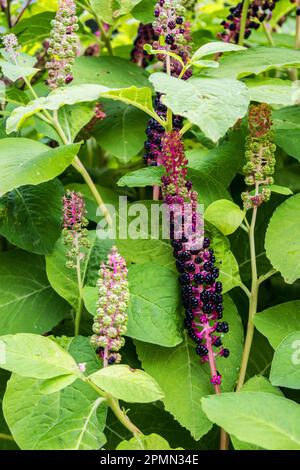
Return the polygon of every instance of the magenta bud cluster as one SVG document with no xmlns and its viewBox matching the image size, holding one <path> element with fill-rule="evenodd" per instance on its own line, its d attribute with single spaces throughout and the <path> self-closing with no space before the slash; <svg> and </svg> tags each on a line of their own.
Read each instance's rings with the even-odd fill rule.
<svg viewBox="0 0 300 470">
<path fill-rule="evenodd" d="M 121 356 L 118 352 L 125 343 L 123 336 L 126 332 L 127 328 L 127 315 L 126 311 L 129 299 L 129 294 L 126 263 L 124 259 L 118 252 L 116 247 L 113 247 L 108 257 L 107 263 L 103 263 L 99 272 L 99 278 L 97 282 L 98 292 L 97 310 L 94 318 L 93 329 L 94 334 L 91 338 L 91 344 L 96 348 L 96 352 L 103 361 L 103 367 L 121 362 Z"/>
<path fill-rule="evenodd" d="M 49 75 L 48 84 L 52 89 L 68 84 L 73 80 L 72 71 L 72 66 L 77 54 L 78 44 L 78 40 L 76 32 L 78 29 L 78 19 L 76 15 L 76 3 L 72 0 L 59 0 L 58 4 L 58 8 L 55 19 L 51 23 L 52 27 L 51 36 L 49 43 L 48 53 L 52 59 L 45 64 Z"/>
<path fill-rule="evenodd" d="M 89 247 L 88 232 L 86 228 L 88 224 L 88 221 L 85 216 L 86 212 L 85 204 L 83 196 L 79 193 L 74 191 L 67 191 L 63 199 L 63 227 L 64 243 L 68 248 L 66 255 L 67 259 L 66 264 L 68 268 L 77 268 L 79 263 L 84 260 L 85 256 L 83 249 Z"/>
</svg>

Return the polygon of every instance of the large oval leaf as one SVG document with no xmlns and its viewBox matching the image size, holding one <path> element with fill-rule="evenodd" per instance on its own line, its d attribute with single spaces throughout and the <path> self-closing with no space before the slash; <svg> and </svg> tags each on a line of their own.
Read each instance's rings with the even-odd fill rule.
<svg viewBox="0 0 300 470">
<path fill-rule="evenodd" d="M 280 271 L 286 282 L 290 284 L 300 277 L 300 240 L 299 236 L 300 230 L 300 193 L 298 195 L 291 197 L 282 203 L 274 212 L 269 224 L 266 235 L 265 246 L 267 256 L 274 268 Z"/>
<path fill-rule="evenodd" d="M 217 424 L 240 440 L 257 445 L 269 450 L 300 450 L 300 405 L 288 399 L 274 395 L 270 393 L 258 392 L 243 392 L 241 393 L 228 393 L 207 397 L 202 399 L 203 410 L 211 421 Z"/>
<path fill-rule="evenodd" d="M 300 331 L 295 331 L 284 338 L 277 348 L 275 352 L 270 375 L 270 379 L 273 385 L 281 386 L 296 389 L 300 389 Z"/>
<path fill-rule="evenodd" d="M 14 189 L 24 185 L 36 185 L 52 179 L 60 174 L 70 165 L 80 148 L 80 144 L 67 145 L 52 149 L 39 142 L 24 138 L 5 138 L 0 140 L 0 171 L 1 175 L 0 188 L 0 196 Z"/>
</svg>

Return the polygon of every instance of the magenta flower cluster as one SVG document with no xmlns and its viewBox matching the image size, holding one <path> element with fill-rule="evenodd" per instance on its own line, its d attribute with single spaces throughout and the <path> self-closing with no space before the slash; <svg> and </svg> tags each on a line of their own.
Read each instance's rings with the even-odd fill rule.
<svg viewBox="0 0 300 470">
<path fill-rule="evenodd" d="M 69 83 L 73 80 L 72 71 L 72 67 L 77 53 L 78 45 L 78 40 L 76 32 L 78 28 L 78 19 L 76 15 L 76 3 L 72 0 L 59 0 L 57 13 L 55 18 L 52 22 L 51 38 L 49 42 L 48 54 L 51 56 L 51 60 L 45 64 L 48 70 L 49 76 L 48 85 L 54 89 Z"/>
<path fill-rule="evenodd" d="M 107 264 L 103 263 L 99 272 L 99 278 L 97 283 L 99 296 L 97 304 L 97 312 L 94 318 L 93 330 L 95 334 L 91 338 L 91 344 L 96 348 L 96 352 L 103 361 L 103 366 L 105 366 L 121 362 L 121 356 L 118 352 L 125 343 L 123 336 L 126 332 L 127 328 L 127 316 L 126 311 L 129 298 L 126 263 L 124 259 L 118 252 L 116 247 L 113 247 L 108 257 Z"/>
<path fill-rule="evenodd" d="M 63 199 L 63 226 L 64 242 L 68 249 L 66 256 L 67 260 L 66 265 L 70 268 L 77 268 L 79 263 L 84 260 L 85 256 L 83 249 L 89 246 L 87 226 L 88 222 L 85 216 L 86 212 L 85 204 L 83 196 L 79 193 L 72 191 L 67 191 Z"/>
</svg>

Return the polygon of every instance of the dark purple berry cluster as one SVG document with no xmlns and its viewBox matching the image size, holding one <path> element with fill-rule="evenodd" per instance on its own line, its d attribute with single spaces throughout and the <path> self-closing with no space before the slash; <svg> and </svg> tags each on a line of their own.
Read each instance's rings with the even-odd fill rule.
<svg viewBox="0 0 300 470">
<path fill-rule="evenodd" d="M 228 332 L 229 328 L 227 322 L 222 321 L 223 311 L 222 282 L 216 280 L 219 278 L 219 270 L 215 265 L 215 258 L 213 250 L 210 248 L 210 242 L 209 238 L 204 237 L 203 248 L 198 250 L 185 250 L 185 242 L 187 241 L 184 237 L 180 240 L 172 240 L 173 251 L 176 259 L 176 266 L 179 273 L 179 281 L 181 285 L 182 297 L 183 305 L 185 309 L 185 316 L 184 325 L 187 330 L 190 337 L 196 344 L 196 352 L 201 358 L 203 362 L 209 362 L 209 348 L 214 347 L 214 356 L 222 356 L 226 358 L 229 356 L 229 350 L 222 346 L 222 335 Z"/>
<path fill-rule="evenodd" d="M 153 117 L 148 122 L 148 124 L 145 132 L 147 136 L 144 146 L 145 153 L 144 154 L 144 163 L 153 166 L 158 166 L 161 162 L 162 141 L 165 131 L 164 127 L 157 122 Z M 161 103 L 161 96 L 158 92 L 155 98 L 154 107 L 156 112 L 160 117 L 165 118 L 167 114 L 167 110 L 166 106 Z M 182 127 L 183 118 L 179 116 L 173 116 L 173 128 L 176 130 L 180 130 Z"/>
<path fill-rule="evenodd" d="M 154 56 L 147 53 L 144 49 L 144 45 L 148 44 L 152 45 L 154 41 L 158 39 L 158 37 L 154 32 L 152 24 L 142 24 L 142 22 L 139 26 L 136 38 L 134 42 L 134 46 L 131 52 L 131 61 L 136 64 L 145 69 L 153 59 Z"/>
<path fill-rule="evenodd" d="M 250 4 L 248 10 L 245 34 L 245 38 L 249 37 L 252 30 L 257 30 L 263 21 L 268 21 L 272 18 L 272 13 L 276 5 L 279 0 L 253 0 Z M 238 43 L 239 37 L 243 5 L 243 1 L 230 8 L 230 13 L 225 20 L 220 23 L 224 27 L 224 31 L 218 34 L 218 37 L 225 42 L 231 42 Z"/>
</svg>

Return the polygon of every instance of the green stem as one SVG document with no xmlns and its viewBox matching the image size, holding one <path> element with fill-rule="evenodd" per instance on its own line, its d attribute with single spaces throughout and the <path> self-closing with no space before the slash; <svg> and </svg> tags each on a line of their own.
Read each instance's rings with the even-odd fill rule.
<svg viewBox="0 0 300 470">
<path fill-rule="evenodd" d="M 180 132 L 181 137 L 192 128 L 193 124 L 189 122 L 187 122 L 182 128 Z"/>
<path fill-rule="evenodd" d="M 247 329 L 246 336 L 242 358 L 239 376 L 236 391 L 239 392 L 244 384 L 251 348 L 253 340 L 254 332 L 254 317 L 257 311 L 257 306 L 259 285 L 257 275 L 256 253 L 255 242 L 255 229 L 257 214 L 257 207 L 254 207 L 253 210 L 251 223 L 249 231 L 250 254 L 251 262 L 252 279 L 251 290 L 249 301 L 249 312 Z"/>
<path fill-rule="evenodd" d="M 14 440 L 13 436 L 3 433 L 0 433 L 0 440 L 13 441 L 14 441 Z"/>
<path fill-rule="evenodd" d="M 247 18 L 249 5 L 250 4 L 250 0 L 244 0 L 243 3 L 242 13 L 241 18 L 240 29 L 238 45 L 243 46 L 244 44 L 244 39 L 246 27 Z"/>
<path fill-rule="evenodd" d="M 77 275 L 77 280 L 79 295 L 78 301 L 78 305 L 75 318 L 75 330 L 74 332 L 75 336 L 78 336 L 80 332 L 80 326 L 83 307 L 83 288 L 81 274 L 81 270 L 80 259 L 78 255 L 77 257 L 76 269 Z"/>
<path fill-rule="evenodd" d="M 108 51 L 111 56 L 114 56 L 114 53 L 111 44 L 110 38 L 106 33 L 103 26 L 103 23 L 96 13 L 95 15 L 101 32 L 101 39 L 103 39 L 103 41 Z"/>
<path fill-rule="evenodd" d="M 271 277 L 278 272 L 276 269 L 273 268 L 265 274 L 260 276 L 258 280 L 258 283 L 259 285 L 263 283 L 263 282 Z"/>
<path fill-rule="evenodd" d="M 265 22 L 263 22 L 263 28 L 266 36 L 268 40 L 268 41 L 272 47 L 276 46 L 275 42 L 273 38 L 269 27 L 267 23 Z"/>
<path fill-rule="evenodd" d="M 84 166 L 77 155 L 72 162 L 73 167 L 81 174 L 84 180 L 88 186 L 104 217 L 108 225 L 111 226 L 113 222 L 109 212 L 107 209 L 105 204 L 92 179 Z M 70 143 L 67 138 L 59 122 L 58 118 L 57 111 L 54 111 L 52 121 L 53 119 L 53 125 L 61 139 L 64 144 L 67 145 Z"/>
<path fill-rule="evenodd" d="M 118 400 L 111 395 L 106 393 L 94 384 L 91 380 L 87 378 L 82 379 L 91 386 L 100 396 L 104 397 L 107 401 L 109 406 L 117 418 L 133 435 L 135 437 L 139 440 L 139 438 L 143 436 L 142 432 L 135 426 L 124 412 L 120 407 Z M 142 442 L 141 447 L 143 450 Z"/>
</svg>

